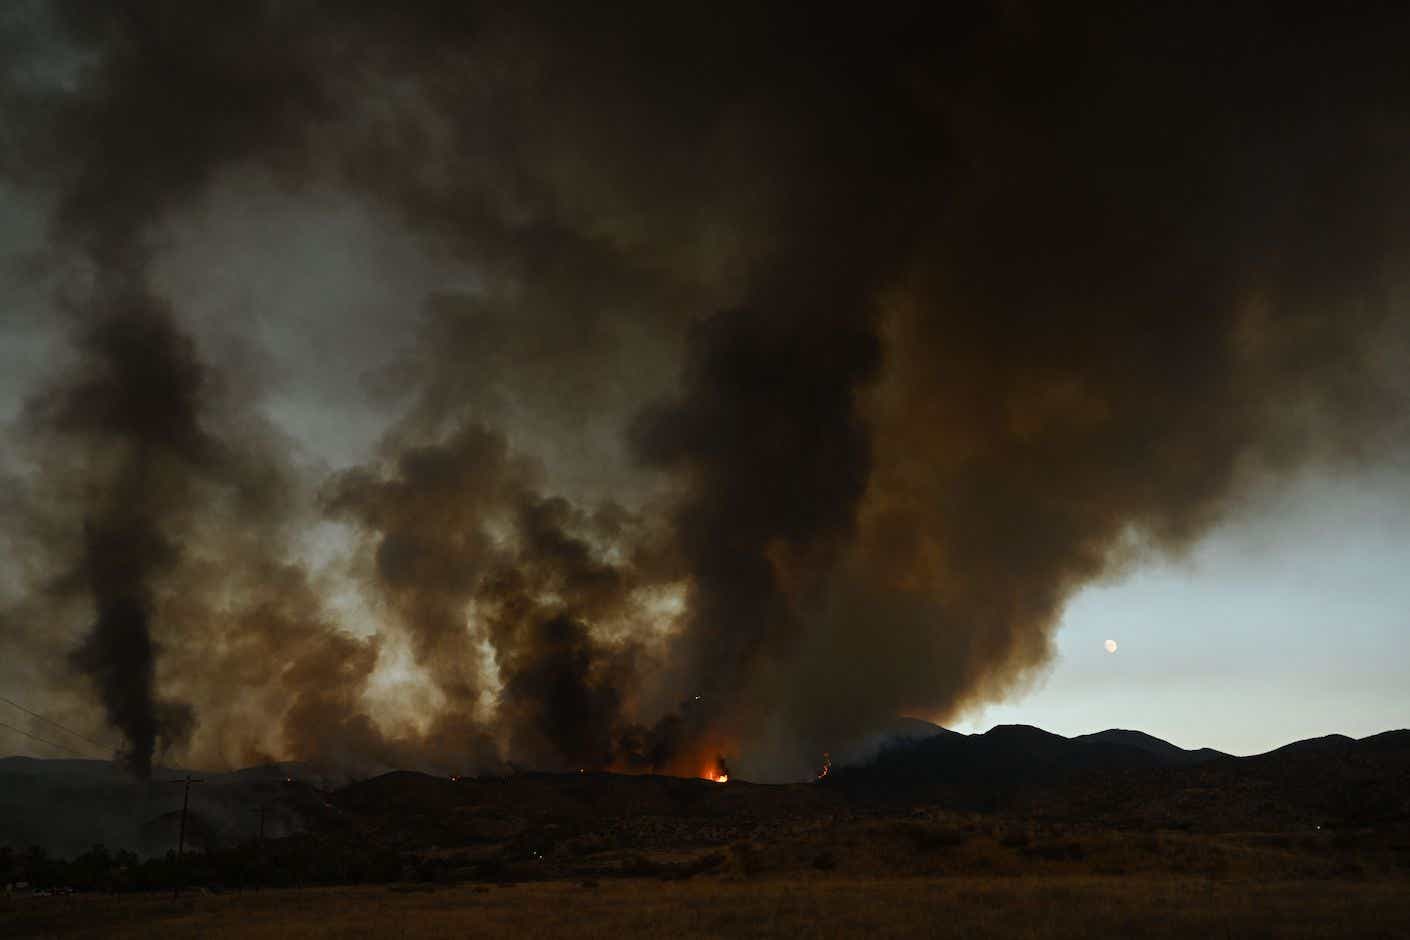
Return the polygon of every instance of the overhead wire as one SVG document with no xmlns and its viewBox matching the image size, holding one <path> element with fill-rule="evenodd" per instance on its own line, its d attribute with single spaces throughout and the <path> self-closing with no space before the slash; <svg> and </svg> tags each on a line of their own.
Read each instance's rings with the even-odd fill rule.
<svg viewBox="0 0 1410 940">
<path fill-rule="evenodd" d="M 85 758 L 88 756 L 64 745 L 38 736 L 0 721 L 0 728 L 4 728 L 15 732 L 26 737 L 50 746 L 67 752 L 81 758 Z"/>
<path fill-rule="evenodd" d="M 76 738 L 100 750 L 107 750 L 104 746 L 77 732 L 43 715 L 31 710 L 8 698 L 0 695 L 0 701 L 7 704 Z"/>
</svg>

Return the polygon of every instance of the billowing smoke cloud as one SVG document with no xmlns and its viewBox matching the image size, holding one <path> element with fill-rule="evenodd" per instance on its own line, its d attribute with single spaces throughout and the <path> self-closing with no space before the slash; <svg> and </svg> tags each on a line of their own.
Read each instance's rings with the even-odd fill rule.
<svg viewBox="0 0 1410 940">
<path fill-rule="evenodd" d="M 1285 11 L 1081 11 L 1039 4 L 903 5 L 835 21 L 764 8 L 572 14 L 410 2 L 384 12 L 264 1 L 221 13 L 175 3 L 67 3 L 11 17 L 2 34 L 18 65 L 4 72 L 6 178 L 52 204 L 50 270 L 78 270 L 84 289 L 63 291 L 73 361 L 31 394 L 16 435 L 29 459 L 9 538 L 33 558 L 0 626 L 41 611 L 75 631 L 52 685 L 84 679 L 140 771 L 164 741 L 191 759 L 309 758 L 358 767 L 609 767 L 706 772 L 722 752 L 741 776 L 794 776 L 901 711 L 941 717 L 1004 693 L 1043 666 L 1063 603 L 1081 586 L 1157 552 L 1184 551 L 1248 492 L 1312 461 L 1372 460 L 1402 445 L 1404 404 L 1391 367 L 1407 339 L 1399 275 L 1409 247 L 1393 223 L 1406 208 L 1406 79 L 1393 68 L 1408 30 L 1399 14 L 1298 22 Z M 365 462 L 328 469 L 299 456 L 268 419 L 258 357 L 211 348 L 208 330 L 162 295 L 154 270 L 182 254 L 163 240 L 222 187 L 253 178 L 294 193 L 331 189 L 385 213 L 387 230 L 458 273 L 386 314 L 408 339 L 371 383 L 398 409 Z M 352 548 L 346 568 L 312 563 L 304 535 L 331 528 Z M 292 364 L 294 390 L 339 368 L 333 356 Z M 365 604 L 361 624 L 338 622 L 351 595 Z M 227 329 L 255 349 L 258 330 Z"/>
<path fill-rule="evenodd" d="M 352 518 L 372 539 L 371 577 L 377 591 L 387 599 L 410 644 L 414 660 L 439 692 L 438 714 L 494 727 L 518 761 L 537 767 L 598 769 L 613 766 L 625 695 L 629 695 L 653 586 L 647 577 L 652 568 L 616 553 L 621 543 L 643 544 L 644 537 L 626 538 L 637 522 L 611 504 L 587 514 L 560 498 L 542 496 L 535 487 L 540 473 L 533 462 L 511 455 L 503 435 L 470 423 L 438 443 L 400 448 L 388 473 L 379 476 L 364 468 L 342 474 L 332 482 L 324 498 L 331 512 Z M 501 686 L 492 704 L 483 700 L 488 675 Z M 481 643 L 493 654 L 492 674 L 481 656 Z"/>
</svg>

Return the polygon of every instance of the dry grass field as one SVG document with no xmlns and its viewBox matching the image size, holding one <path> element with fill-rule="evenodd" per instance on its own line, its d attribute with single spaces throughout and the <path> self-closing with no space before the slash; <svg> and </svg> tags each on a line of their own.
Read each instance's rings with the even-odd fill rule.
<svg viewBox="0 0 1410 940">
<path fill-rule="evenodd" d="M 394 886 L 273 891 L 172 898 L 168 895 L 61 897 L 0 902 L 0 933 L 7 937 L 202 938 L 515 937 L 951 937 L 1092 937 L 1410 937 L 1410 884 L 1403 880 L 1266 882 L 1135 876 L 966 877 L 858 879 L 819 874 L 757 880 L 715 877 L 679 882 L 627 879 L 588 884 L 553 882 L 514 885 Z"/>
</svg>

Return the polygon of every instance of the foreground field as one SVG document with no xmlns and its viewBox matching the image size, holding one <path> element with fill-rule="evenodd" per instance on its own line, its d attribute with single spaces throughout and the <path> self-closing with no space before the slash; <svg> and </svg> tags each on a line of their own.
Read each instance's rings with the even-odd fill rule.
<svg viewBox="0 0 1410 940">
<path fill-rule="evenodd" d="M 561 883 L 430 888 L 405 886 L 293 890 L 205 896 L 79 896 L 0 902 L 0 932 L 9 937 L 204 938 L 491 937 L 563 936 L 582 937 L 855 937 L 927 936 L 984 937 L 1410 937 L 1410 884 L 1402 880 L 1375 881 L 1257 882 L 1143 877 L 950 878 L 863 880 L 821 876 L 781 880 L 743 881 L 715 878 L 669 883 L 636 879 L 589 884 Z"/>
</svg>

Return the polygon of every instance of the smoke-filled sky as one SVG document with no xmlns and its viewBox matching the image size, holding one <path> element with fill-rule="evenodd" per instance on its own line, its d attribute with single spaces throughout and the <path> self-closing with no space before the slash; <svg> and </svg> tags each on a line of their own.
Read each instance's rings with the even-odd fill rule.
<svg viewBox="0 0 1410 940">
<path fill-rule="evenodd" d="M 1410 22 L 1399 10 L 1296 16 L 1283 5 L 896 4 L 826 16 L 765 4 L 565 10 L 531 4 L 29 0 L 0 11 L 0 483 L 0 691 L 106 745 L 140 776 L 157 761 L 219 767 L 298 758 L 358 773 L 394 767 L 489 773 L 515 767 L 704 773 L 723 755 L 738 776 L 792 780 L 903 714 L 962 724 L 1008 715 L 1069 732 L 1123 724 L 1242 752 L 1329 730 L 1370 731 L 1405 724 L 1410 701 L 1395 685 L 1407 648 L 1405 479 L 1410 349 L 1410 77 L 1401 64 Z"/>
</svg>

